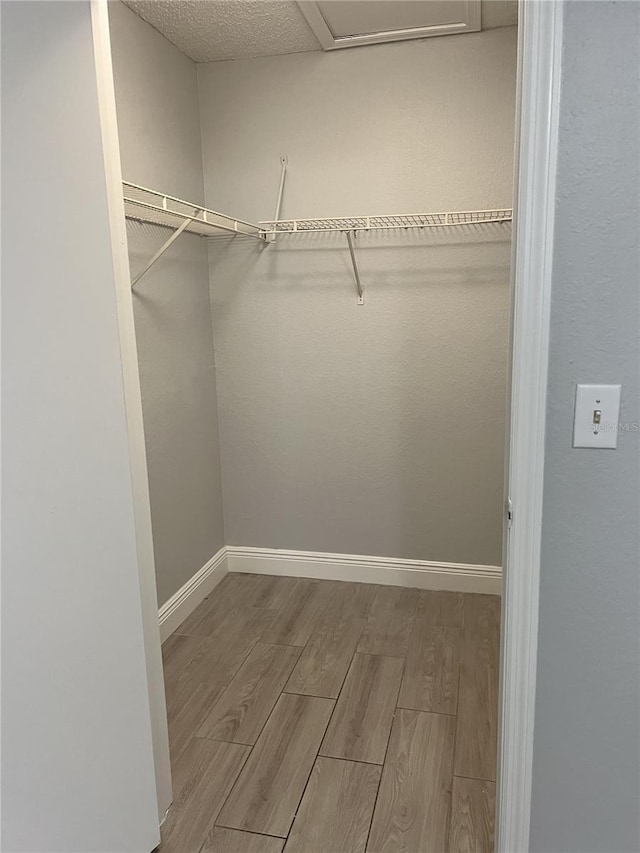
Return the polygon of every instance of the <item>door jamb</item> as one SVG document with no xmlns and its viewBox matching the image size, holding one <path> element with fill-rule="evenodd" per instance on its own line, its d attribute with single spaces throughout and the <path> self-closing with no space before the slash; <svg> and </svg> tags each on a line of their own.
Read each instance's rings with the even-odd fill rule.
<svg viewBox="0 0 640 853">
<path fill-rule="evenodd" d="M 131 484 L 133 499 L 142 624 L 147 680 L 159 826 L 162 822 L 172 801 L 172 789 L 166 705 L 161 649 L 147 463 L 134 317 L 122 187 L 122 179 L 107 2 L 103 0 L 91 0 L 91 13 L 99 108 L 102 133 L 106 184 L 113 252 L 113 261 L 129 450 Z"/>
<path fill-rule="evenodd" d="M 519 0 L 518 109 L 516 152 L 512 280 L 513 306 L 507 489 L 513 515 L 506 532 L 501 653 L 496 841 L 496 853 L 524 853 L 528 852 L 531 805 L 543 484 L 545 445 L 546 405 L 554 227 L 556 162 L 557 158 L 564 0 L 538 2 Z"/>
</svg>

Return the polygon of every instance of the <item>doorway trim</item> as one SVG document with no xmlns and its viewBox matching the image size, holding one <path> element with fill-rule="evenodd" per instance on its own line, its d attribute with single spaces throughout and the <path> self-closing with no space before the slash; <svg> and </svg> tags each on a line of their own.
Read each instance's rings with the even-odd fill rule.
<svg viewBox="0 0 640 853">
<path fill-rule="evenodd" d="M 558 138 L 564 0 L 519 0 L 518 97 L 516 151 L 512 278 L 513 303 L 507 488 L 508 514 L 506 537 L 501 651 L 496 839 L 496 853 L 524 853 L 529 850 L 538 629 L 538 612 L 546 417 L 546 403 L 552 274 L 556 169 Z"/>
<path fill-rule="evenodd" d="M 159 827 L 172 803 L 172 787 L 166 705 L 159 624 L 149 488 L 141 393 L 122 187 L 122 179 L 107 0 L 90 0 L 94 55 L 104 158 L 105 177 L 113 256 L 113 265 L 122 367 L 123 387 L 126 413 L 141 607 L 141 619 L 146 669 Z"/>
</svg>

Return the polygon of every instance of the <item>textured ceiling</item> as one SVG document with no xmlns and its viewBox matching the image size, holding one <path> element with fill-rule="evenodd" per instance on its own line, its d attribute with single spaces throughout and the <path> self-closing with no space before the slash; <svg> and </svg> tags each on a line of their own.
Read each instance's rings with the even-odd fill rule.
<svg viewBox="0 0 640 853">
<path fill-rule="evenodd" d="M 184 53 L 198 62 L 205 62 L 321 50 L 320 45 L 294 0 L 123 0 L 127 6 L 161 33 Z M 517 0 L 482 0 L 482 28 L 486 29 L 515 25 L 517 21 Z"/>
<path fill-rule="evenodd" d="M 123 0 L 133 11 L 153 26 L 182 51 L 196 61 L 202 62 L 320 50 L 320 45 L 294 0 Z"/>
</svg>

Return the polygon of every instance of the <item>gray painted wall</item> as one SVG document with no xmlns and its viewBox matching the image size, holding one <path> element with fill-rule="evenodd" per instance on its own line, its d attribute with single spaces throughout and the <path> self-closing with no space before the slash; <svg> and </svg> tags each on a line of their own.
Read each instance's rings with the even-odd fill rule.
<svg viewBox="0 0 640 853">
<path fill-rule="evenodd" d="M 571 2 L 566 6 L 549 374 L 536 716 L 534 748 L 531 850 L 549 853 L 630 853 L 640 850 L 639 812 L 640 751 L 639 627 L 640 623 L 640 433 L 620 431 L 618 450 L 571 449 L 574 390 L 576 382 L 623 383 L 621 423 L 640 422 L 640 394 L 638 201 L 640 197 L 638 142 L 640 135 L 640 90 L 639 83 L 640 7 L 637 3 Z"/>
<path fill-rule="evenodd" d="M 63 853 L 139 853 L 153 849 L 159 838 L 125 402 L 90 11 L 89 2 L 2 3 L 2 732 L 2 851 Z M 40 205 L 50 205 L 50 215 L 33 216 Z"/>
<path fill-rule="evenodd" d="M 379 555 L 480 564 L 501 564 L 504 422 L 508 330 L 509 226 L 496 226 L 445 235 L 436 232 L 360 237 L 359 263 L 367 304 L 357 308 L 345 237 L 284 238 L 266 249 L 247 241 L 222 239 L 210 249 L 211 292 L 216 356 L 227 544 Z M 255 220 L 273 215 L 282 153 L 290 157 L 282 215 L 307 216 L 473 209 L 511 205 L 516 45 L 515 28 L 477 34 L 343 51 L 214 63 L 198 66 L 207 205 Z"/>
<path fill-rule="evenodd" d="M 183 234 L 146 276 L 136 286 L 134 302 L 147 451 L 159 604 L 163 603 L 200 569 L 224 544 L 215 372 L 209 297 L 206 241 L 196 236 Z M 204 201 L 196 65 L 161 35 L 119 2 L 110 2 L 109 8 L 123 178 L 198 203 Z M 141 269 L 168 236 L 166 229 L 129 222 L 127 228 L 132 275 Z"/>
</svg>

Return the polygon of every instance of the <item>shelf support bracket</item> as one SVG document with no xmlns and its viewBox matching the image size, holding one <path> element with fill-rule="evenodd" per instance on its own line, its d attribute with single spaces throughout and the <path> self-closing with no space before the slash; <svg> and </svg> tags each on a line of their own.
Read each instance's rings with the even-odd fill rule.
<svg viewBox="0 0 640 853">
<path fill-rule="evenodd" d="M 153 256 L 141 272 L 136 275 L 132 282 L 131 286 L 133 290 L 138 282 L 158 260 L 196 217 L 187 217 L 168 239 L 167 239 Z"/>
<path fill-rule="evenodd" d="M 357 305 L 364 305 L 364 296 L 354 251 L 353 238 L 356 232 L 347 231 L 346 233 L 354 274 L 358 298 Z"/>
<path fill-rule="evenodd" d="M 194 216 L 188 216 L 184 221 L 162 245 L 151 259 L 144 269 L 135 277 L 131 283 L 131 291 L 140 280 L 151 268 L 164 254 L 172 243 L 179 237 L 187 226 L 191 224 L 196 217 Z"/>
<path fill-rule="evenodd" d="M 274 215 L 274 220 L 279 220 L 281 211 L 284 187 L 285 183 L 288 160 L 287 156 L 283 155 L 280 159 L 281 167 L 281 173 Z M 274 242 L 277 234 L 273 233 L 267 236 L 268 242 Z"/>
</svg>

